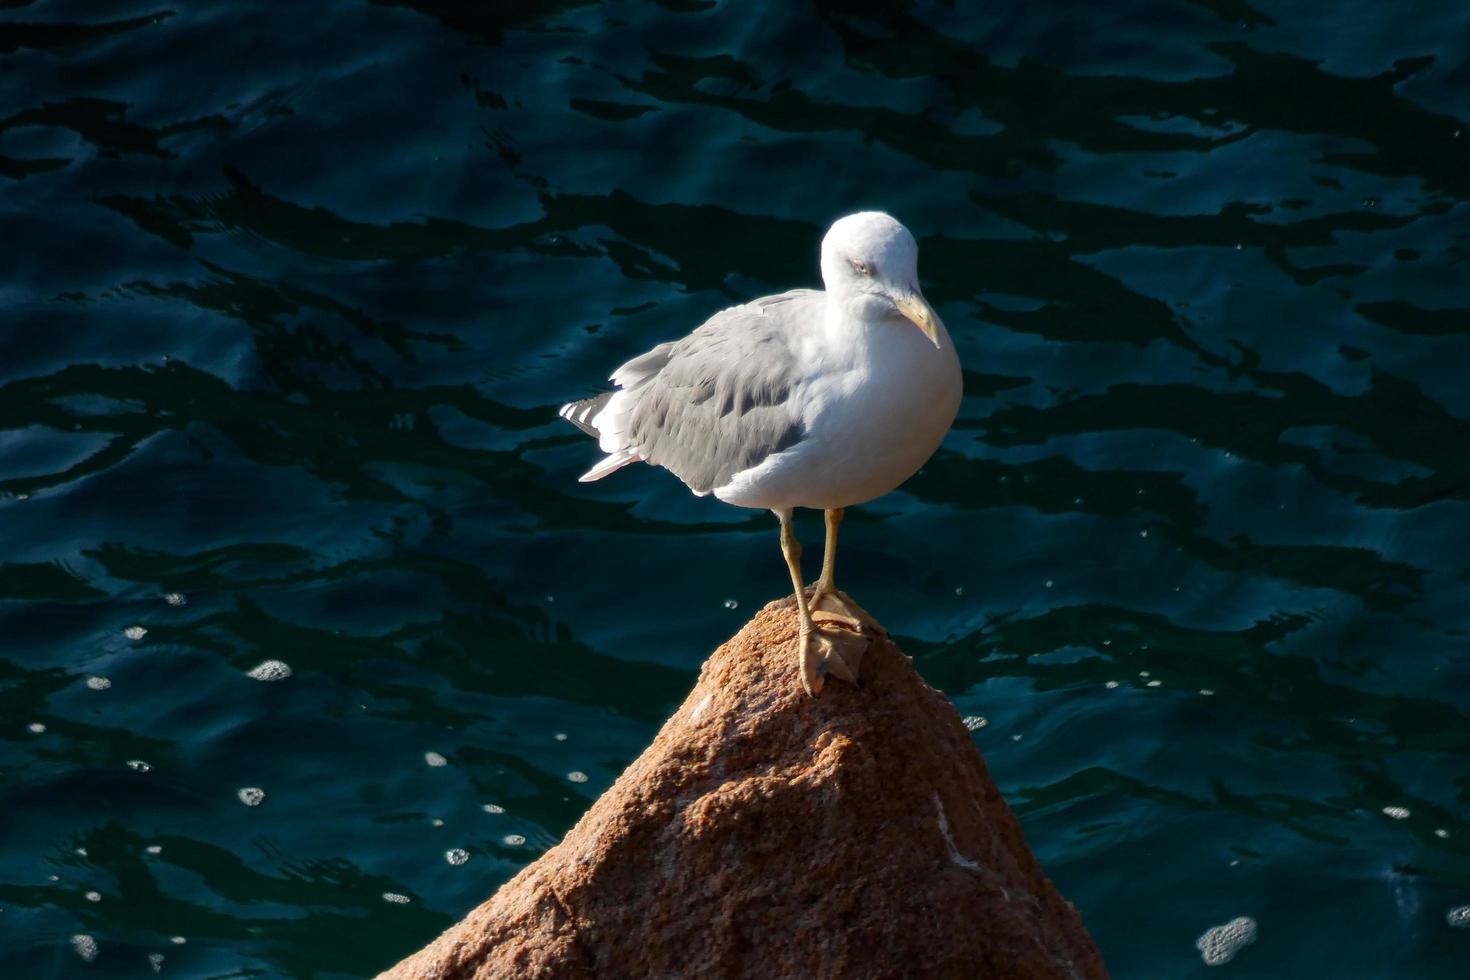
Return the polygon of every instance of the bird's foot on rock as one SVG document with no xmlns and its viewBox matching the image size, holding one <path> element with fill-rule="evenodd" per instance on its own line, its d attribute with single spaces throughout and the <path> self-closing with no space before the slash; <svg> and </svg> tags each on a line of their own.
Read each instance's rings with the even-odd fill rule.
<svg viewBox="0 0 1470 980">
<path fill-rule="evenodd" d="M 864 633 L 845 629 L 833 629 L 828 632 L 829 647 L 826 661 L 827 671 L 833 676 L 854 685 L 858 683 L 862 659 L 871 641 L 871 637 Z"/>
<path fill-rule="evenodd" d="M 819 581 L 813 588 L 809 603 L 814 622 L 823 622 L 841 626 L 856 632 L 866 632 L 873 629 L 882 630 L 876 620 L 854 602 L 845 594 L 824 585 Z"/>
<path fill-rule="evenodd" d="M 811 612 L 812 621 L 819 626 L 824 625 L 840 628 L 855 633 L 860 633 L 864 631 L 864 624 L 858 617 L 828 610 L 816 609 Z"/>
<path fill-rule="evenodd" d="M 857 630 L 834 625 L 818 627 L 800 635 L 798 652 L 803 686 L 807 693 L 814 697 L 820 694 L 827 674 L 852 684 L 857 684 L 862 657 L 871 641 L 869 636 Z M 813 622 L 821 624 L 834 614 L 813 613 Z"/>
</svg>

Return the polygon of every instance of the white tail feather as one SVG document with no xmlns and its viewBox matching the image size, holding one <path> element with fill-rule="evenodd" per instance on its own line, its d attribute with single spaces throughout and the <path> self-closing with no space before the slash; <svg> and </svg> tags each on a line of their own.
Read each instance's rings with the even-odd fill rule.
<svg viewBox="0 0 1470 980">
<path fill-rule="evenodd" d="M 559 416 L 578 425 L 593 425 L 593 418 L 602 406 L 595 404 L 592 399 L 584 402 L 573 402 L 560 407 Z"/>
<path fill-rule="evenodd" d="M 636 454 L 628 452 L 620 452 L 606 457 L 579 478 L 579 482 L 592 482 L 600 479 L 640 459 Z"/>
</svg>

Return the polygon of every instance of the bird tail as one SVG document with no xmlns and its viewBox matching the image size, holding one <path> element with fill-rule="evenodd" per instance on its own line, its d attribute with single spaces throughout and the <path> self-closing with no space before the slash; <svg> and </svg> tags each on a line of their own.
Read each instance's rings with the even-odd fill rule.
<svg viewBox="0 0 1470 980">
<path fill-rule="evenodd" d="M 625 451 L 606 456 L 596 465 L 579 478 L 579 482 L 591 482 L 599 480 L 623 467 L 639 460 L 639 457 L 634 453 Z"/>
<path fill-rule="evenodd" d="M 595 426 L 595 420 L 598 415 L 616 393 L 610 391 L 598 395 L 592 398 L 568 403 L 560 408 L 559 415 L 579 428 L 585 433 L 594 437 L 600 437 L 601 433 Z"/>
<path fill-rule="evenodd" d="M 603 434 L 597 427 L 598 417 L 617 392 L 606 392 L 592 398 L 569 403 L 561 407 L 559 415 L 589 435 L 602 441 Z M 624 448 L 611 452 L 596 465 L 579 478 L 579 482 L 592 482 L 600 479 L 631 463 L 638 461 L 640 457 L 634 452 Z"/>
</svg>

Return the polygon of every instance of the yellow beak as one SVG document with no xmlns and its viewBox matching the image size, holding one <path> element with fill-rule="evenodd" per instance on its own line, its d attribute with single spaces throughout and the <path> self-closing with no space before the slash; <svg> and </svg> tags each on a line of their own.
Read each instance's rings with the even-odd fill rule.
<svg viewBox="0 0 1470 980">
<path fill-rule="evenodd" d="M 892 299 L 901 313 L 923 331 L 937 349 L 940 345 L 939 332 L 941 321 L 938 315 L 920 293 L 915 292 L 899 294 Z"/>
</svg>

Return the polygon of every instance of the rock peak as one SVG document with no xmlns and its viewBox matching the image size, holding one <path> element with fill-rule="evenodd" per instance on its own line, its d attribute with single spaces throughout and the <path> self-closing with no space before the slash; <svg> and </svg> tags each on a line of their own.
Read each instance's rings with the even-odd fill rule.
<svg viewBox="0 0 1470 980">
<path fill-rule="evenodd" d="M 768 980 L 827 978 L 1106 978 L 1106 970 L 1078 915 L 1046 879 L 953 705 L 918 676 L 909 659 L 881 634 L 864 657 L 861 688 L 834 681 L 815 700 L 803 693 L 794 652 L 798 623 L 793 599 L 770 603 L 708 659 L 690 695 L 646 750 L 555 846 L 432 944 L 381 976 L 395 980 L 522 978 L 758 978 Z"/>
</svg>

